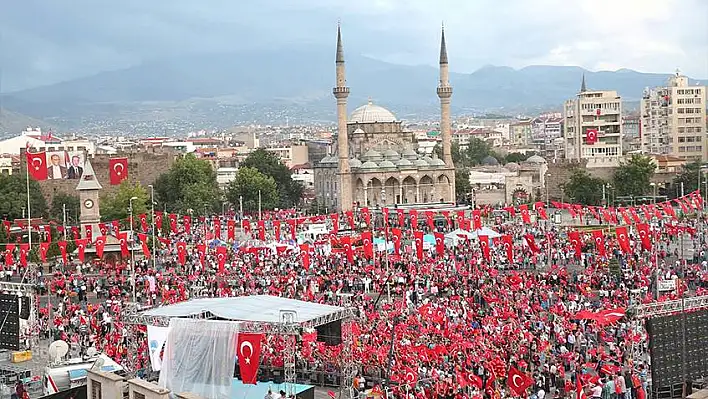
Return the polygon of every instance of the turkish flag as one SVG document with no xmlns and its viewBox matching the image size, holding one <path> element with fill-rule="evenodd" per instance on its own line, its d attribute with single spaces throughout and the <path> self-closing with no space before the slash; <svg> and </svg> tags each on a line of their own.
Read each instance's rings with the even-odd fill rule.
<svg viewBox="0 0 708 399">
<path fill-rule="evenodd" d="M 161 230 L 162 228 L 162 223 L 163 213 L 156 210 L 154 218 L 155 225 L 158 230 Z"/>
<path fill-rule="evenodd" d="M 667 201 L 660 204 L 666 214 L 676 220 L 677 216 L 674 209 L 670 202 Z"/>
<path fill-rule="evenodd" d="M 85 230 L 85 238 L 90 241 L 94 240 L 93 239 L 93 236 L 92 225 L 88 224 L 84 226 Z"/>
<path fill-rule="evenodd" d="M 513 263 L 513 239 L 511 235 L 504 235 L 500 238 L 502 239 L 502 244 L 506 251 L 508 260 L 509 260 L 509 263 Z"/>
<path fill-rule="evenodd" d="M 204 265 L 204 261 L 206 253 L 206 244 L 202 243 L 196 245 L 197 252 L 199 256 L 199 260 L 201 265 Z"/>
<path fill-rule="evenodd" d="M 332 223 L 332 230 L 336 233 L 338 233 L 339 229 L 339 214 L 338 214 L 334 213 L 336 214 L 331 214 L 330 216 Z"/>
<path fill-rule="evenodd" d="M 60 253 L 62 257 L 63 263 L 67 264 L 67 242 L 63 240 L 62 241 L 58 241 L 57 244 L 60 250 Z"/>
<path fill-rule="evenodd" d="M 128 178 L 128 159 L 124 157 L 122 158 L 113 158 L 109 159 L 109 179 L 111 185 L 118 185 L 124 180 Z"/>
<path fill-rule="evenodd" d="M 629 239 L 626 226 L 615 227 L 615 231 L 619 245 L 622 251 L 627 254 L 631 252 Z"/>
<path fill-rule="evenodd" d="M 291 235 L 291 239 L 294 241 L 296 241 L 297 226 L 297 219 L 289 219 L 286 221 L 289 226 L 290 231 Z"/>
<path fill-rule="evenodd" d="M 586 144 L 591 145 L 595 144 L 598 140 L 598 133 L 597 129 L 587 129 L 586 132 Z"/>
<path fill-rule="evenodd" d="M 371 216 L 370 211 L 368 207 L 366 207 L 361 209 L 362 214 L 364 218 L 365 222 L 367 226 L 370 226 L 371 222 Z"/>
<path fill-rule="evenodd" d="M 396 210 L 397 214 L 397 219 L 398 225 L 399 227 L 403 227 L 405 222 L 405 217 L 404 210 L 402 209 L 398 209 Z"/>
<path fill-rule="evenodd" d="M 406 384 L 414 386 L 417 385 L 418 378 L 418 374 L 414 369 L 406 367 L 404 370 L 404 375 L 403 380 Z"/>
<path fill-rule="evenodd" d="M 438 254 L 438 255 L 442 256 L 444 254 L 445 248 L 444 242 L 445 238 L 444 234 L 442 233 L 435 232 L 434 235 L 436 246 L 436 250 Z"/>
<path fill-rule="evenodd" d="M 216 249 L 217 259 L 218 263 L 218 267 L 219 273 L 224 273 L 226 260 L 227 260 L 227 247 L 225 246 L 218 246 Z"/>
<path fill-rule="evenodd" d="M 106 236 L 104 235 L 96 238 L 95 244 L 96 254 L 98 258 L 102 258 L 103 256 L 106 240 Z"/>
<path fill-rule="evenodd" d="M 49 249 L 49 245 L 51 245 L 47 242 L 43 243 L 40 243 L 39 254 L 41 262 L 46 262 L 47 258 L 47 254 Z"/>
<path fill-rule="evenodd" d="M 600 311 L 595 318 L 600 325 L 608 325 L 616 322 L 623 318 L 626 314 L 626 310 L 623 308 L 615 308 L 613 309 L 608 309 Z"/>
<path fill-rule="evenodd" d="M 503 209 L 509 213 L 511 218 L 514 218 L 516 214 L 515 208 L 513 207 L 504 207 Z"/>
<path fill-rule="evenodd" d="M 536 253 L 540 252 L 540 251 L 535 242 L 534 236 L 529 233 L 524 236 L 526 240 L 527 244 L 531 250 L 532 252 Z"/>
<path fill-rule="evenodd" d="M 48 167 L 46 163 L 46 152 L 42 151 L 43 152 L 32 153 L 26 152 L 26 158 L 28 170 L 30 177 L 36 180 L 46 180 L 48 177 Z"/>
<path fill-rule="evenodd" d="M 227 239 L 232 242 L 235 238 L 235 220 L 231 219 L 230 218 L 227 222 Z"/>
<path fill-rule="evenodd" d="M 177 245 L 177 250 L 178 260 L 180 264 L 180 265 L 184 265 L 186 261 L 187 250 L 186 249 L 186 243 L 184 242 L 178 242 Z"/>
<path fill-rule="evenodd" d="M 346 218 L 350 229 L 353 230 L 355 229 L 355 224 L 353 212 L 352 210 L 349 210 L 345 212 L 345 216 Z"/>
<path fill-rule="evenodd" d="M 509 368 L 507 383 L 510 389 L 519 396 L 523 396 L 527 388 L 533 385 L 534 380 L 514 367 L 513 366 Z"/>
<path fill-rule="evenodd" d="M 168 216 L 170 227 L 171 232 L 173 233 L 177 233 L 177 215 L 172 213 L 168 215 Z"/>
<path fill-rule="evenodd" d="M 5 264 L 8 265 L 14 265 L 14 256 L 13 251 L 14 253 L 15 245 L 13 244 L 8 244 L 6 245 L 5 258 Z"/>
<path fill-rule="evenodd" d="M 143 254 L 144 254 L 145 258 L 149 259 L 151 255 L 149 247 L 147 244 L 147 235 L 142 233 L 138 233 L 138 238 L 141 242 Z"/>
<path fill-rule="evenodd" d="M 429 230 L 433 230 L 435 229 L 434 220 L 434 212 L 432 211 L 425 211 L 425 214 L 429 228 L 431 229 Z"/>
<path fill-rule="evenodd" d="M 128 245 L 128 239 L 127 232 L 122 232 L 117 235 L 120 245 L 121 254 L 123 258 L 127 258 L 130 254 L 129 248 Z"/>
<path fill-rule="evenodd" d="M 544 220 L 548 220 L 548 218 L 543 202 L 536 202 L 535 205 L 535 209 L 539 217 Z"/>
<path fill-rule="evenodd" d="M 184 231 L 188 234 L 192 233 L 191 232 L 191 222 L 192 220 L 190 215 L 184 215 L 183 218 Z"/>
<path fill-rule="evenodd" d="M 257 223 L 258 235 L 259 240 L 264 241 L 265 241 L 265 225 L 263 220 L 259 220 Z"/>
<path fill-rule="evenodd" d="M 27 243 L 21 243 L 19 247 L 20 260 L 20 264 L 23 266 L 27 266 L 27 256 L 29 252 L 29 244 Z"/>
<path fill-rule="evenodd" d="M 217 217 L 216 216 L 213 220 L 213 225 L 214 235 L 216 239 L 220 239 L 221 237 L 221 226 L 220 219 Z"/>
<path fill-rule="evenodd" d="M 344 236 L 340 238 L 340 242 L 341 242 L 347 256 L 347 259 L 349 263 L 353 263 L 353 250 L 351 242 L 351 237 L 349 236 Z"/>
<path fill-rule="evenodd" d="M 698 190 L 697 190 L 692 193 L 688 194 L 693 200 L 695 202 L 697 210 L 698 209 L 703 209 L 703 199 L 700 191 Z"/>
<path fill-rule="evenodd" d="M 592 233 L 593 239 L 595 243 L 595 246 L 598 252 L 601 257 L 606 257 L 606 251 L 604 241 L 604 235 L 602 231 L 603 230 L 593 230 Z"/>
<path fill-rule="evenodd" d="M 477 209 L 472 211 L 473 228 L 474 230 L 478 230 L 482 228 L 481 214 L 480 210 Z"/>
<path fill-rule="evenodd" d="M 83 263 L 85 258 L 85 250 L 87 243 L 87 239 L 78 239 L 80 240 L 75 240 L 75 245 L 76 243 L 77 249 L 78 257 L 81 263 Z"/>
<path fill-rule="evenodd" d="M 80 234 L 79 227 L 77 226 L 71 226 L 72 235 L 75 240 L 80 238 Z"/>
<path fill-rule="evenodd" d="M 413 209 L 410 209 L 409 212 L 410 217 L 411 229 L 417 229 L 418 227 L 418 214 L 417 210 Z"/>
<path fill-rule="evenodd" d="M 247 384 L 257 384 L 257 376 L 260 360 L 261 342 L 265 335 L 261 333 L 239 333 L 237 340 L 237 354 L 242 383 Z"/>
<path fill-rule="evenodd" d="M 251 227 L 250 220 L 248 219 L 242 219 L 241 224 L 243 226 L 241 226 L 245 233 L 249 235 L 250 235 L 251 231 Z"/>
<path fill-rule="evenodd" d="M 490 258 L 489 237 L 485 235 L 479 235 L 478 237 L 484 258 L 489 262 Z"/>
<path fill-rule="evenodd" d="M 100 223 L 98 224 L 99 230 L 101 235 L 105 236 L 107 234 L 108 230 L 107 225 L 104 223 Z"/>
<path fill-rule="evenodd" d="M 274 220 L 273 223 L 274 233 L 275 239 L 276 241 L 280 241 L 281 231 L 281 222 L 278 220 Z"/>
<path fill-rule="evenodd" d="M 364 231 L 366 232 L 362 232 L 361 236 L 363 243 L 363 247 L 365 256 L 369 259 L 373 258 L 374 249 L 373 251 L 373 241 L 372 232 L 370 231 Z"/>
<path fill-rule="evenodd" d="M 401 229 L 396 228 L 392 228 L 391 231 L 393 239 L 394 249 L 395 256 L 396 255 L 400 255 L 400 251 L 401 241 L 402 232 Z"/>
<path fill-rule="evenodd" d="M 416 253 L 418 260 L 423 260 L 423 237 L 424 235 L 422 231 L 414 231 L 414 237 L 415 247 Z"/>
<path fill-rule="evenodd" d="M 651 251 L 652 246 L 651 239 L 651 234 L 650 229 L 648 224 L 644 223 L 636 224 L 637 230 L 641 240 L 642 248 L 647 251 Z"/>
<path fill-rule="evenodd" d="M 384 226 L 387 226 L 389 223 L 389 209 L 384 207 L 383 209 L 382 207 L 382 211 L 384 222 Z"/>
<path fill-rule="evenodd" d="M 310 264 L 309 244 L 305 243 L 306 244 L 300 244 L 300 252 L 302 256 L 302 258 L 303 266 L 306 271 L 309 270 Z"/>
<path fill-rule="evenodd" d="M 141 213 L 143 214 L 138 215 L 141 225 L 141 228 L 144 232 L 148 230 L 147 216 L 145 213 Z"/>
<path fill-rule="evenodd" d="M 116 237 L 119 233 L 121 228 L 119 220 L 114 220 L 111 222 L 113 233 Z"/>
<path fill-rule="evenodd" d="M 568 232 L 568 237 L 572 247 L 574 248 L 576 258 L 581 258 L 582 252 L 582 244 L 580 236 L 580 233 L 577 231 L 572 231 Z"/>
<path fill-rule="evenodd" d="M 528 206 L 529 205 L 524 204 L 519 206 L 520 212 L 522 217 L 522 221 L 526 224 L 530 224 L 531 222 Z"/>
</svg>

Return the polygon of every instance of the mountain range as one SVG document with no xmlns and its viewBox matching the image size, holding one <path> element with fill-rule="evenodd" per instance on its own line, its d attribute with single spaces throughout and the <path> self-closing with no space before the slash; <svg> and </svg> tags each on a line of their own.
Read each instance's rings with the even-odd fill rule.
<svg viewBox="0 0 708 399">
<path fill-rule="evenodd" d="M 271 103 L 287 108 L 288 104 L 311 109 L 316 118 L 334 120 L 334 102 L 331 92 L 334 81 L 334 52 L 329 49 L 305 47 L 299 48 L 245 51 L 236 53 L 205 54 L 153 61 L 125 69 L 103 72 L 79 79 L 2 95 L 1 104 L 7 109 L 36 118 L 57 121 L 78 118 L 103 118 L 116 115 L 137 117 L 141 112 L 152 112 L 156 109 L 178 109 L 182 117 L 190 117 L 184 107 L 195 108 L 195 104 L 211 104 L 198 112 L 218 112 L 219 105 L 241 106 L 258 104 L 266 109 Z M 502 112 L 509 114 L 552 109 L 560 110 L 563 102 L 577 94 L 584 73 L 589 89 L 617 90 L 625 101 L 638 101 L 644 88 L 663 85 L 670 75 L 666 74 L 645 73 L 629 70 L 591 72 L 578 67 L 556 66 L 530 66 L 520 69 L 501 66 L 485 66 L 472 73 L 451 73 L 450 80 L 454 89 L 452 110 L 458 113 Z M 358 55 L 346 55 L 347 80 L 351 89 L 350 108 L 365 103 L 368 98 L 392 110 L 400 117 L 417 116 L 429 109 L 432 115 L 436 113 L 438 101 L 435 91 L 438 80 L 438 68 L 425 65 L 413 66 L 393 64 Z M 450 58 L 451 66 L 454 71 L 454 58 Z"/>
</svg>

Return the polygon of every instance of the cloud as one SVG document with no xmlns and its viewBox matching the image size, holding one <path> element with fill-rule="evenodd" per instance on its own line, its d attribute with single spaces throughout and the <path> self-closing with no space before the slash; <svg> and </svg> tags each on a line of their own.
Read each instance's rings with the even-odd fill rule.
<svg viewBox="0 0 708 399">
<path fill-rule="evenodd" d="M 255 2 L 220 0 L 197 2 L 190 0 L 155 1 L 131 0 L 112 2 L 105 0 L 25 0 L 4 3 L 0 17 L 0 54 L 3 72 L 0 90 L 5 91 L 46 84 L 128 66 L 153 59 L 197 53 L 227 52 L 256 47 L 301 46 L 308 45 L 333 46 L 335 21 L 342 19 L 346 52 L 364 54 L 380 59 L 408 64 L 436 64 L 440 25 L 445 22 L 451 66 L 456 71 L 470 72 L 486 64 L 507 65 L 517 68 L 535 64 L 577 65 L 591 69 L 623 67 L 651 72 L 672 72 L 677 66 L 692 77 L 708 78 L 708 30 L 704 28 L 708 5 L 706 0 L 601 0 L 585 1 L 549 0 L 447 0 L 436 2 L 425 0 L 304 0 L 300 1 L 262 0 Z"/>
</svg>

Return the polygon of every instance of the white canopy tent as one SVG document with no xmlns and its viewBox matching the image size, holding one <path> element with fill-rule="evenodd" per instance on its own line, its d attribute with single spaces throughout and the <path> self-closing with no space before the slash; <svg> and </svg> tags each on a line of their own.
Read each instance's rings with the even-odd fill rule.
<svg viewBox="0 0 708 399">
<path fill-rule="evenodd" d="M 457 245 L 460 240 L 473 239 L 478 239 L 478 235 L 487 236 L 490 238 L 496 238 L 502 235 L 493 230 L 487 227 L 482 228 L 471 232 L 461 229 L 457 229 L 453 231 L 446 234 L 445 239 L 446 244 L 453 245 Z"/>
</svg>

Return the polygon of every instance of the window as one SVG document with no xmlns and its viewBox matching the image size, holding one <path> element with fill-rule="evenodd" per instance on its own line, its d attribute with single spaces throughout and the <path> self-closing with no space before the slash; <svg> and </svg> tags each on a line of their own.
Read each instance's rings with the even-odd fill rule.
<svg viewBox="0 0 708 399">
<path fill-rule="evenodd" d="M 93 399 L 102 399 L 102 389 L 100 381 L 92 380 L 92 389 L 90 394 L 90 398 Z"/>
<path fill-rule="evenodd" d="M 686 142 L 692 142 L 690 143 L 694 142 L 694 137 L 692 136 L 688 136 L 690 137 L 686 137 Z"/>
<path fill-rule="evenodd" d="M 141 393 L 137 392 L 134 392 L 134 399 L 145 399 L 145 395 Z"/>
<path fill-rule="evenodd" d="M 683 114 L 685 113 L 685 109 L 683 108 L 678 108 L 677 111 L 678 114 Z"/>
<path fill-rule="evenodd" d="M 686 140 L 686 138 L 684 137 L 679 137 L 678 140 L 679 143 L 684 143 Z"/>
<path fill-rule="evenodd" d="M 679 148 L 679 152 L 686 152 L 686 147 L 682 147 L 684 146 L 680 147 Z"/>
</svg>

